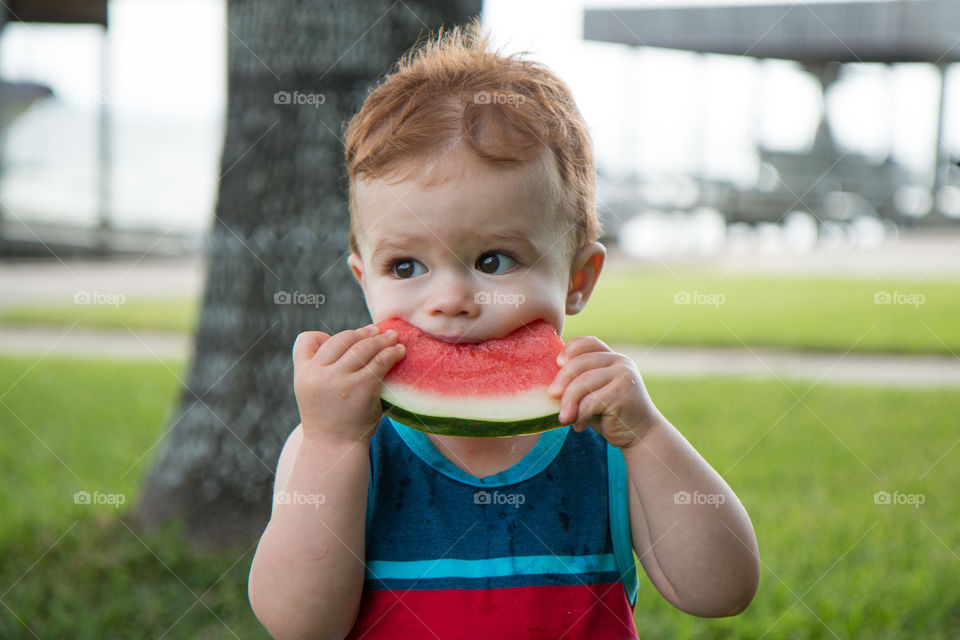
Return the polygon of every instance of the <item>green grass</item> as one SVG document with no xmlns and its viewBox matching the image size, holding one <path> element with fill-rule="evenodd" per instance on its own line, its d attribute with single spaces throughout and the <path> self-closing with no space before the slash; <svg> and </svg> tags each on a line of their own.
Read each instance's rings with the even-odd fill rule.
<svg viewBox="0 0 960 640">
<path fill-rule="evenodd" d="M 918 353 L 960 353 L 960 283 L 945 281 L 909 281 L 807 277 L 729 275 L 660 269 L 604 273 L 584 312 L 568 318 L 564 336 L 594 335 L 607 342 L 674 345 L 767 346 L 809 350 Z M 103 304 L 12 307 L 0 310 L 0 324 L 72 325 L 122 329 L 152 329 L 172 331 L 192 331 L 196 322 L 199 300 L 127 301 L 117 307 Z M 874 304 L 874 295 L 884 291 L 904 303 L 907 295 L 924 295 L 922 304 Z M 689 293 L 692 304 L 675 304 L 675 294 Z"/>
<path fill-rule="evenodd" d="M 956 422 L 957 396 L 954 390 L 924 391 L 791 383 L 789 388 L 776 381 L 682 380 L 651 379 L 647 387 L 659 408 L 728 482 L 752 517 L 763 565 L 759 593 L 747 611 L 735 618 L 712 620 L 694 619 L 668 605 L 650 584 L 643 584 L 636 612 L 638 628 L 653 638 L 905 638 L 955 638 L 960 624 L 960 601 L 952 596 L 960 576 L 960 508 L 954 489 L 960 482 Z M 874 493 L 923 494 L 924 505 L 875 504 Z"/>
<path fill-rule="evenodd" d="M 118 517 L 135 502 L 139 484 L 158 450 L 154 445 L 169 425 L 183 367 L 181 362 L 120 363 L 46 358 L 33 366 L 34 359 L 1 358 L 0 363 L 0 430 L 4 441 L 0 449 L 0 546 L 0 593 L 5 606 L 0 614 L 0 638 L 158 638 L 267 638 L 250 610 L 246 594 L 246 580 L 254 549 L 232 549 L 217 553 L 192 552 L 179 535 L 177 522 L 148 536 L 137 536 Z M 74 496 L 77 491 L 124 497 L 119 510 L 100 497 L 101 504 L 75 504 Z"/>
<path fill-rule="evenodd" d="M 677 380 L 650 377 L 646 382 L 658 407 L 728 481 L 749 512 L 757 533 L 763 565 L 760 589 L 752 605 L 737 618 L 704 620 L 677 611 L 658 594 L 642 572 L 636 619 L 642 638 L 955 638 L 960 624 L 960 601 L 954 596 L 960 576 L 960 501 L 955 499 L 960 473 L 955 390 L 909 390 L 804 384 L 728 379 Z M 138 540 L 117 518 L 123 509 L 73 503 L 74 491 L 124 495 L 127 507 L 136 501 L 140 479 L 153 461 L 155 443 L 169 424 L 183 363 L 128 363 L 0 358 L 0 480 L 5 488 L 0 494 L 0 593 L 5 606 L 0 617 L 0 638 L 19 638 L 46 637 L 95 638 L 158 637 L 197 638 L 266 638 L 249 609 L 245 588 L 253 549 L 237 549 L 218 554 L 192 552 L 181 542 L 175 527 Z M 923 506 L 874 504 L 877 491 L 924 495 Z"/>
<path fill-rule="evenodd" d="M 117 305 L 103 304 L 31 305 L 16 306 L 0 309 L 0 324 L 21 325 L 69 326 L 76 322 L 77 326 L 125 330 L 124 324 L 133 329 L 147 329 L 177 332 L 188 332 L 194 330 L 200 301 L 189 299 L 170 299 L 166 300 L 129 300 Z"/>
<path fill-rule="evenodd" d="M 568 317 L 563 338 L 592 334 L 607 342 L 675 345 L 766 346 L 813 350 L 926 353 L 960 352 L 960 282 L 929 281 L 921 282 L 885 280 L 749 276 L 743 275 L 723 277 L 719 274 L 685 271 L 650 270 L 603 274 L 584 312 Z M 907 302 L 906 295 L 923 294 L 923 304 L 874 304 L 874 295 L 886 291 L 892 300 Z M 689 294 L 690 304 L 675 304 L 675 295 Z"/>
</svg>

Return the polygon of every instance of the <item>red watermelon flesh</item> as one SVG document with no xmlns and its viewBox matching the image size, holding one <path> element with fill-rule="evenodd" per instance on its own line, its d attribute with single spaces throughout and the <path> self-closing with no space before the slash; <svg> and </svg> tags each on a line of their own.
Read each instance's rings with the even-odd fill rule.
<svg viewBox="0 0 960 640">
<path fill-rule="evenodd" d="M 441 340 L 398 318 L 377 322 L 382 332 L 393 328 L 406 348 L 405 356 L 385 376 L 381 396 L 385 413 L 400 422 L 427 432 L 476 437 L 488 436 L 495 437 L 533 433 L 561 426 L 558 420 L 559 400 L 548 394 L 547 389 L 559 370 L 556 359 L 563 347 L 563 342 L 548 322 L 541 319 L 520 328 L 505 337 L 474 343 L 452 343 Z"/>
</svg>

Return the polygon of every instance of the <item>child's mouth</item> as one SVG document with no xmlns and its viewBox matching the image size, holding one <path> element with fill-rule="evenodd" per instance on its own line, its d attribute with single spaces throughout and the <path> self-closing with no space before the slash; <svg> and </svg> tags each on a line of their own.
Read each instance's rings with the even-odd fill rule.
<svg viewBox="0 0 960 640">
<path fill-rule="evenodd" d="M 504 337 L 522 328 L 522 326 L 519 326 L 503 335 L 492 336 L 485 338 L 474 338 L 464 335 L 447 335 L 431 332 L 421 329 L 427 335 L 434 339 L 453 344 L 476 344 L 490 340 Z"/>
<path fill-rule="evenodd" d="M 481 342 L 483 340 L 460 336 L 446 336 L 425 332 L 433 338 L 442 341 L 455 344 L 473 344 Z"/>
</svg>

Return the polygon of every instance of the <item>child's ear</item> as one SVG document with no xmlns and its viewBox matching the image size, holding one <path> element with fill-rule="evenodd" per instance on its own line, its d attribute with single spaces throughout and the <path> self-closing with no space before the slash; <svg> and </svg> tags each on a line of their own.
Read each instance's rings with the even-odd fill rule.
<svg viewBox="0 0 960 640">
<path fill-rule="evenodd" d="M 363 267 L 361 258 L 355 252 L 351 252 L 348 257 L 348 263 L 356 279 L 362 288 L 364 284 L 363 279 Z"/>
<path fill-rule="evenodd" d="M 590 242 L 579 249 L 574 258 L 571 269 L 571 274 L 566 301 L 566 315 L 573 315 L 580 312 L 585 306 L 600 275 L 605 259 L 605 248 L 598 242 Z"/>
</svg>

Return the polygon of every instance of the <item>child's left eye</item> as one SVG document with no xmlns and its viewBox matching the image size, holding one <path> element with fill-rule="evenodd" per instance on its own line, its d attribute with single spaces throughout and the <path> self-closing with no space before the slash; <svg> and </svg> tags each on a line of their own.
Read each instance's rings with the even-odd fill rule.
<svg viewBox="0 0 960 640">
<path fill-rule="evenodd" d="M 501 252 L 489 252 L 480 256 L 477 261 L 476 268 L 485 273 L 492 274 L 508 272 L 518 264 L 513 257 Z"/>
</svg>

